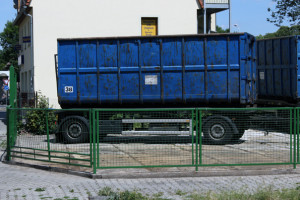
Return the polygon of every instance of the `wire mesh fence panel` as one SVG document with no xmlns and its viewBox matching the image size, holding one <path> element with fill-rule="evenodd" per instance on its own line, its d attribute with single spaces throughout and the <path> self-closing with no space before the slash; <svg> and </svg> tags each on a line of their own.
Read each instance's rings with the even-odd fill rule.
<svg viewBox="0 0 300 200">
<path fill-rule="evenodd" d="M 207 165 L 217 165 L 262 164 L 292 164 L 294 157 L 294 139 L 292 121 L 294 120 L 292 109 L 287 108 L 279 109 L 278 108 L 274 109 L 269 108 L 263 109 L 212 109 L 200 110 L 201 122 L 201 131 L 200 164 Z"/>
<path fill-rule="evenodd" d="M 106 110 L 96 110 L 97 138 L 97 168 L 124 167 L 144 167 L 183 166 L 194 166 L 196 162 L 196 151 L 197 145 L 195 145 L 196 139 L 195 122 L 195 110 Z"/>
<path fill-rule="evenodd" d="M 37 163 L 30 161 L 47 162 L 52 166 L 64 167 L 64 165 L 72 165 L 82 167 L 91 167 L 92 162 L 91 145 L 90 140 L 91 136 L 90 129 L 90 121 L 91 115 L 89 110 L 64 110 L 42 109 L 34 109 L 13 109 L 17 117 L 16 121 L 17 137 L 11 147 L 11 157 L 19 161 L 30 160 L 29 163 Z"/>
</svg>

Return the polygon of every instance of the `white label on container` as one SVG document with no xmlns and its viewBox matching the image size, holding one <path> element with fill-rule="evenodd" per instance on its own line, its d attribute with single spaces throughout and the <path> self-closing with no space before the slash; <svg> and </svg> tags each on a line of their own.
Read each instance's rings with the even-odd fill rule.
<svg viewBox="0 0 300 200">
<path fill-rule="evenodd" d="M 157 85 L 158 84 L 157 75 L 146 75 L 145 78 L 145 85 Z"/>
<path fill-rule="evenodd" d="M 260 72 L 259 75 L 260 76 L 260 80 L 264 80 L 265 79 L 265 75 L 264 72 Z"/>
<path fill-rule="evenodd" d="M 73 93 L 73 86 L 65 86 L 65 93 Z"/>
</svg>

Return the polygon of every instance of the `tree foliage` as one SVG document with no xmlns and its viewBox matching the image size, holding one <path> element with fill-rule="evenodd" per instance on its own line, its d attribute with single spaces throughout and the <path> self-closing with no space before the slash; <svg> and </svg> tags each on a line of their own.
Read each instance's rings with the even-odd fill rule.
<svg viewBox="0 0 300 200">
<path fill-rule="evenodd" d="M 259 39 L 263 39 L 279 37 L 295 35 L 300 35 L 300 25 L 296 25 L 291 27 L 285 26 L 281 26 L 276 32 L 272 33 L 268 33 L 264 35 L 260 35 L 255 38 Z"/>
<path fill-rule="evenodd" d="M 268 8 L 268 11 L 271 12 L 271 17 L 266 19 L 268 21 L 275 24 L 276 26 L 280 26 L 284 21 L 286 21 L 290 23 L 290 25 L 300 25 L 300 0 L 271 0 L 274 1 L 276 4 L 275 9 L 273 10 L 270 8 Z"/>
<path fill-rule="evenodd" d="M 14 23 L 10 21 L 8 21 L 5 25 L 3 32 L 0 33 L 0 45 L 2 46 L 2 50 L 0 50 L 0 69 L 3 69 L 9 61 L 14 67 L 17 67 L 18 52 L 15 49 L 15 44 L 16 46 L 19 42 L 19 36 L 18 27 L 12 24 Z M 16 69 L 17 71 L 18 73 L 18 69 Z"/>
<path fill-rule="evenodd" d="M 217 25 L 216 28 L 216 32 L 219 33 L 229 33 L 229 28 L 224 30 L 223 28 Z"/>
</svg>

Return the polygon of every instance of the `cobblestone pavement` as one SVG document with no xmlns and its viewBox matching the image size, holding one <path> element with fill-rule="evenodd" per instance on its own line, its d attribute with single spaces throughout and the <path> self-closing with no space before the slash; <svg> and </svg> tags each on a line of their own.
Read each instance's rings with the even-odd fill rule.
<svg viewBox="0 0 300 200">
<path fill-rule="evenodd" d="M 0 163 L 0 199 L 33 199 L 80 199 L 84 200 L 91 196 L 96 196 L 99 190 L 105 187 L 109 187 L 115 190 L 137 190 L 144 194 L 153 195 L 160 193 L 164 198 L 173 199 L 185 199 L 185 196 L 176 195 L 176 193 L 191 192 L 204 193 L 210 191 L 229 191 L 234 190 L 252 192 L 260 188 L 272 186 L 274 189 L 291 188 L 297 187 L 300 182 L 300 174 L 294 174 L 285 175 L 243 176 L 221 177 L 204 177 L 182 178 L 158 178 L 136 179 L 100 179 L 94 180 L 87 178 L 41 170 L 25 167 Z"/>
</svg>

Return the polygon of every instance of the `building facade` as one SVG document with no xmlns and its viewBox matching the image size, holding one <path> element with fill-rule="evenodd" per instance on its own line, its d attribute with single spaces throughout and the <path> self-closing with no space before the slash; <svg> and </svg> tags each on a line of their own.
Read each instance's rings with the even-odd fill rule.
<svg viewBox="0 0 300 200">
<path fill-rule="evenodd" d="M 49 98 L 50 104 L 55 107 L 59 107 L 57 100 L 55 62 L 54 56 L 57 52 L 57 38 L 63 38 L 105 37 L 122 36 L 161 35 L 190 34 L 196 34 L 201 33 L 199 10 L 203 9 L 201 6 L 201 0 L 132 0 L 128 1 L 124 0 L 87 0 L 83 1 L 75 0 L 54 0 L 48 1 L 26 0 L 15 0 L 16 8 L 18 12 L 15 22 L 19 27 L 21 48 L 20 53 L 20 89 L 21 93 L 30 95 L 37 91 L 41 91 L 42 94 Z M 213 13 L 210 22 L 211 30 L 215 30 L 215 17 Z"/>
</svg>

